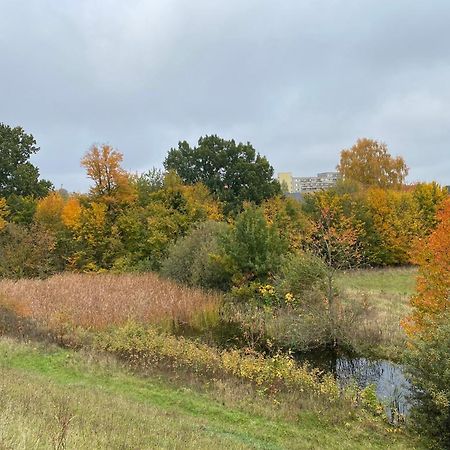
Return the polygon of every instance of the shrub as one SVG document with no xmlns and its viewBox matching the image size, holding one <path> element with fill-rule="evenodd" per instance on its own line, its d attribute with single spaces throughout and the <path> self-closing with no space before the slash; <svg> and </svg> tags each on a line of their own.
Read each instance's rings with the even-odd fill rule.
<svg viewBox="0 0 450 450">
<path fill-rule="evenodd" d="M 414 387 L 414 396 L 417 402 L 412 412 L 413 422 L 420 432 L 430 436 L 436 448 L 450 448 L 450 360 L 449 356 L 450 342 L 450 314 L 446 313 L 439 325 L 433 324 L 433 329 L 427 333 L 426 337 L 419 336 L 412 340 L 410 347 L 406 354 L 407 369 Z"/>
<path fill-rule="evenodd" d="M 222 271 L 217 262 L 211 255 L 217 254 L 219 250 L 218 243 L 220 235 L 224 233 L 227 228 L 226 224 L 212 221 L 201 223 L 201 224 L 190 232 L 188 235 L 180 239 L 170 248 L 168 258 L 162 263 L 161 273 L 165 276 L 184 284 L 206 288 L 210 288 L 225 289 L 229 282 L 229 278 L 226 273 Z"/>
<path fill-rule="evenodd" d="M 276 278 L 277 289 L 285 296 L 289 293 L 295 297 L 300 299 L 308 297 L 309 292 L 323 289 L 327 273 L 327 268 L 321 259 L 311 254 L 304 252 L 295 254 L 290 255 L 284 259 L 279 272 Z"/>
<path fill-rule="evenodd" d="M 61 264 L 54 252 L 56 242 L 53 234 L 36 225 L 29 228 L 17 224 L 9 223 L 0 233 L 0 277 L 20 279 L 21 278 L 44 277 L 57 272 L 61 268 Z"/>
</svg>

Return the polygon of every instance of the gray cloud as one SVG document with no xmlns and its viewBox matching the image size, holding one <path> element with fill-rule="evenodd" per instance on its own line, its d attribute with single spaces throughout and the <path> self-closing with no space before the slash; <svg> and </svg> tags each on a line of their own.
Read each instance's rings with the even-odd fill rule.
<svg viewBox="0 0 450 450">
<path fill-rule="evenodd" d="M 277 171 L 290 170 L 300 176 L 333 169 L 338 161 L 340 150 L 352 145 L 358 137 L 368 136 L 385 141 L 393 154 L 402 154 L 410 167 L 410 180 L 435 180 L 450 185 L 450 83 L 450 30 L 450 5 L 447 0 L 422 1 L 414 0 L 287 0 L 280 2 L 265 0 L 228 1 L 202 0 L 129 1 L 55 0 L 0 0 L 0 121 L 13 125 L 20 124 L 35 136 L 42 149 L 35 160 L 44 176 L 69 189 L 84 189 L 88 185 L 78 161 L 93 142 L 109 142 L 125 153 L 125 166 L 132 170 L 144 170 L 154 165 L 160 166 L 168 149 L 182 138 L 194 143 L 200 135 L 211 133 L 250 142 L 271 161 Z"/>
</svg>

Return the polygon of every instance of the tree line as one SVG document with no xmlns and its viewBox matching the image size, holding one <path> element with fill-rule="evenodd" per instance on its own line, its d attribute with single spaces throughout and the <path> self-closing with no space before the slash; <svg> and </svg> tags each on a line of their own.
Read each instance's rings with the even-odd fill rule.
<svg viewBox="0 0 450 450">
<path fill-rule="evenodd" d="M 251 214 L 253 222 L 248 224 L 244 240 L 255 240 L 262 228 L 266 228 L 272 239 L 280 242 L 277 252 L 270 250 L 268 266 L 274 265 L 278 257 L 275 253 L 290 253 L 314 247 L 316 252 L 326 258 L 327 235 L 336 255 L 327 255 L 337 264 L 338 246 L 350 245 L 359 251 L 352 251 L 347 263 L 371 266 L 401 265 L 411 263 L 411 252 L 416 241 L 425 238 L 436 226 L 438 209 L 447 195 L 447 191 L 436 183 L 404 184 L 408 170 L 402 158 L 392 158 L 385 144 L 362 138 L 352 148 L 342 151 L 338 168 L 344 178 L 335 188 L 306 195 L 303 204 L 283 195 L 268 159 L 256 152 L 250 143 L 244 144 L 214 136 L 201 137 L 194 148 L 185 141 L 170 149 L 164 162 L 164 171 L 153 169 L 141 174 L 128 173 L 122 166 L 123 154 L 109 145 L 93 145 L 80 161 L 92 183 L 89 192 L 70 194 L 63 190 L 56 191 L 50 181 L 39 179 L 39 170 L 29 162 L 30 156 L 39 150 L 33 137 L 20 127 L 12 128 L 2 123 L 0 127 L 0 220 L 3 261 L 0 271 L 4 276 L 35 276 L 62 270 L 92 271 L 113 270 L 159 270 L 172 247 L 201 223 L 206 221 L 223 222 L 224 227 L 236 231 L 240 220 Z M 261 278 L 259 267 L 254 275 L 249 268 L 242 276 L 247 279 Z M 270 277 L 275 268 L 269 266 L 262 277 Z"/>
</svg>

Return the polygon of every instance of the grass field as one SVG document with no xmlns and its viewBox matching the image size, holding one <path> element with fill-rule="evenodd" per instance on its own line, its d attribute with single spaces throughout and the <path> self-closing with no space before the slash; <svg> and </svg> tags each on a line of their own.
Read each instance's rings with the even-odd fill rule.
<svg viewBox="0 0 450 450">
<path fill-rule="evenodd" d="M 343 293 L 344 300 L 363 307 L 365 311 L 362 317 L 364 331 L 362 339 L 355 339 L 355 348 L 361 347 L 360 351 L 364 354 L 395 360 L 399 360 L 406 343 L 406 336 L 400 322 L 411 313 L 410 298 L 414 292 L 417 269 L 413 267 L 401 268 L 375 269 L 364 269 L 340 273 L 337 279 L 337 285 Z M 364 347 L 364 340 L 368 345 Z M 352 334 L 357 335 L 356 331 Z"/>
<path fill-rule="evenodd" d="M 110 359 L 103 359 L 87 354 L 31 344 L 23 344 L 7 338 L 0 338 L 0 394 L 2 401 L 0 412 L 0 449 L 146 449 L 159 448 L 176 449 L 203 448 L 234 449 L 404 449 L 422 448 L 411 437 L 374 424 L 374 429 L 354 421 L 345 426 L 334 426 L 308 411 L 299 411 L 295 420 L 287 420 L 279 412 L 281 407 L 264 398 L 254 398 L 250 401 L 245 395 L 231 395 L 228 388 L 211 392 L 204 392 L 166 380 L 136 377 Z"/>
<path fill-rule="evenodd" d="M 414 292 L 415 286 L 415 277 L 418 269 L 411 267 L 406 267 L 404 268 L 369 269 L 350 271 L 342 273 L 338 278 L 338 283 L 341 288 L 345 289 L 388 294 L 396 294 L 404 296 L 409 296 Z"/>
</svg>

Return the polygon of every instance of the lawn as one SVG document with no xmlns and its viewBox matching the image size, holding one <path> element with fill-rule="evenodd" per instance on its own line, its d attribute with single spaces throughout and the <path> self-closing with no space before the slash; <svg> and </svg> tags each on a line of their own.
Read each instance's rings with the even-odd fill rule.
<svg viewBox="0 0 450 450">
<path fill-rule="evenodd" d="M 278 406 L 265 397 L 249 399 L 244 396 L 231 395 L 229 389 L 224 387 L 221 394 L 216 387 L 214 395 L 166 379 L 138 377 L 127 371 L 111 358 L 106 359 L 95 355 L 31 343 L 26 344 L 0 337 L 0 395 L 2 399 L 0 414 L 0 448 L 10 449 L 149 449 L 153 448 L 184 449 L 222 448 L 227 449 L 404 449 L 421 448 L 413 439 L 402 433 L 394 433 L 390 427 L 373 423 L 373 429 L 355 421 L 339 427 L 324 421 L 310 412 L 300 410 L 295 420 L 288 420 L 277 414 Z"/>
</svg>

